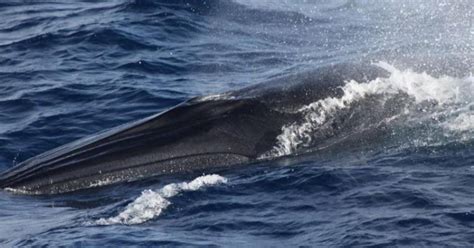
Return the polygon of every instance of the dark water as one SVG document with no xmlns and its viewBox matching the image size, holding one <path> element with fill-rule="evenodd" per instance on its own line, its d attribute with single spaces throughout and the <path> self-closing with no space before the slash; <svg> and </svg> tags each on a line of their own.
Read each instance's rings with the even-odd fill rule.
<svg viewBox="0 0 474 248">
<path fill-rule="evenodd" d="M 343 63 L 375 63 L 389 72 L 389 77 L 363 82 L 348 82 L 341 98 L 325 99 L 307 107 L 305 119 L 285 127 L 267 155 L 277 159 L 247 165 L 239 168 L 160 177 L 133 183 L 115 185 L 56 196 L 28 196 L 0 191 L 0 246 L 115 246 L 122 245 L 151 246 L 269 246 L 352 247 L 356 246 L 469 247 L 474 245 L 474 80 L 473 76 L 474 48 L 473 5 L 471 1 L 215 1 L 137 1 L 111 1 L 106 3 L 57 1 L 3 1 L 0 5 L 0 169 L 4 170 L 32 156 L 87 135 L 162 111 L 191 97 L 224 92 L 263 82 L 273 78 Z M 350 114 L 358 116 L 361 121 L 353 125 L 343 124 L 345 132 L 320 132 Z M 324 138 L 328 145 L 302 153 Z M 388 114 L 376 122 L 370 115 L 381 111 Z M 367 130 L 385 130 L 369 136 Z"/>
</svg>

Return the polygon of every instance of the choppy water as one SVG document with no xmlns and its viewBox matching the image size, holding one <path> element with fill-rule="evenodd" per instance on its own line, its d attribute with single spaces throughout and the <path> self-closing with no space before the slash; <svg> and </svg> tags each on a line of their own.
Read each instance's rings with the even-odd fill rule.
<svg viewBox="0 0 474 248">
<path fill-rule="evenodd" d="M 347 81 L 341 97 L 323 99 L 299 109 L 304 118 L 283 128 L 272 149 L 264 157 L 287 156 L 234 169 L 216 170 L 184 175 L 174 175 L 54 196 L 26 196 L 0 191 L 0 246 L 115 246 L 120 245 L 155 246 L 281 246 L 352 247 L 356 246 L 469 247 L 474 245 L 474 79 L 473 75 L 474 47 L 473 5 L 471 1 L 256 1 L 246 0 L 224 1 L 137 1 L 84 2 L 5 1 L 0 5 L 0 170 L 5 170 L 30 157 L 81 137 L 162 111 L 193 96 L 215 94 L 263 82 L 273 78 L 344 63 L 373 63 L 387 71 L 389 76 L 365 81 Z"/>
</svg>

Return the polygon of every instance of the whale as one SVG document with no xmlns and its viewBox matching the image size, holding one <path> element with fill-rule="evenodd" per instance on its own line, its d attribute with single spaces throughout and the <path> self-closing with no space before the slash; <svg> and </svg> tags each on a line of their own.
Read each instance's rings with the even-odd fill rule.
<svg viewBox="0 0 474 248">
<path fill-rule="evenodd" d="M 377 77 L 384 73 L 380 68 L 364 65 L 342 64 L 322 66 L 317 69 L 289 75 L 279 76 L 251 86 L 219 94 L 192 98 L 165 111 L 140 120 L 125 124 L 97 134 L 74 141 L 26 160 L 0 174 L 0 188 L 22 194 L 58 194 L 123 182 L 127 182 L 174 173 L 183 173 L 243 165 L 257 161 L 275 145 L 277 137 L 281 132 L 282 127 L 301 118 L 301 114 L 297 110 L 301 107 L 323 98 L 341 96 L 341 87 L 348 80 L 369 80 Z"/>
</svg>

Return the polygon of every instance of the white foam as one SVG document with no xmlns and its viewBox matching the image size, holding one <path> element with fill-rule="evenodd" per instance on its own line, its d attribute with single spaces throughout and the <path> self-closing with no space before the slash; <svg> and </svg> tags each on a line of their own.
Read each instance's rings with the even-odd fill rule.
<svg viewBox="0 0 474 248">
<path fill-rule="evenodd" d="M 375 64 L 388 71 L 391 75 L 386 78 L 377 78 L 368 82 L 358 82 L 353 80 L 349 81 L 341 88 L 343 92 L 342 96 L 338 98 L 331 97 L 319 100 L 301 108 L 299 111 L 304 114 L 304 119 L 300 122 L 287 125 L 282 128 L 282 132 L 277 138 L 277 143 L 272 150 L 262 156 L 262 158 L 283 156 L 294 153 L 299 148 L 311 144 L 312 136 L 315 131 L 320 129 L 330 118 L 336 116 L 338 111 L 348 108 L 352 104 L 369 96 L 373 96 L 377 95 L 387 99 L 401 93 L 405 94 L 417 104 L 421 104 L 425 102 L 434 102 L 438 106 L 438 113 L 433 113 L 433 116 L 438 115 L 442 112 L 459 112 L 459 110 L 464 108 L 467 113 L 459 114 L 457 118 L 446 118 L 445 123 L 439 126 L 447 127 L 451 130 L 459 130 L 472 129 L 473 125 L 472 114 L 472 108 L 468 107 L 473 104 L 474 83 L 474 79 L 472 75 L 466 78 L 457 78 L 448 76 L 434 77 L 424 72 L 420 73 L 409 70 L 400 70 L 389 64 L 384 62 L 380 62 Z M 386 118 L 391 120 L 398 116 L 396 116 Z"/>
<path fill-rule="evenodd" d="M 444 124 L 445 127 L 453 131 L 474 131 L 474 113 L 461 113 L 455 118 L 448 122 Z"/>
<path fill-rule="evenodd" d="M 126 206 L 125 210 L 120 213 L 116 216 L 108 218 L 102 218 L 96 221 L 95 224 L 102 225 L 125 224 L 130 225 L 143 223 L 151 219 L 158 217 L 171 203 L 168 198 L 173 197 L 184 191 L 195 191 L 207 186 L 210 186 L 223 183 L 227 183 L 227 179 L 221 176 L 214 174 L 199 177 L 190 182 L 174 183 L 166 185 L 162 189 L 155 191 L 149 189 L 142 192 L 142 194 L 131 203 Z"/>
<path fill-rule="evenodd" d="M 458 103 L 464 101 L 472 101 L 472 95 L 474 88 L 474 79 L 472 75 L 465 78 L 458 78 L 447 76 L 442 76 L 437 78 L 430 75 L 425 72 L 420 73 L 412 71 L 410 69 L 402 71 L 385 62 L 376 63 L 376 65 L 392 73 L 388 79 L 380 78 L 376 79 L 381 84 L 384 89 L 392 89 L 399 90 L 406 93 L 418 102 L 433 100 L 440 104 L 445 104 Z"/>
</svg>

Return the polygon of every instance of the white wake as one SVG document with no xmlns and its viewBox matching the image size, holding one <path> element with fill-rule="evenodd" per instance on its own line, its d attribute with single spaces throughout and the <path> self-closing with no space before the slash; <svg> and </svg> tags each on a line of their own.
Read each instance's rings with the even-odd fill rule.
<svg viewBox="0 0 474 248">
<path fill-rule="evenodd" d="M 150 190 L 150 189 L 143 191 L 141 195 L 132 202 L 126 206 L 124 210 L 116 216 L 107 218 L 101 218 L 95 221 L 95 224 L 102 225 L 125 224 L 127 225 L 140 224 L 157 217 L 171 204 L 170 199 L 182 192 L 187 191 L 195 191 L 205 187 L 223 183 L 227 183 L 227 179 L 221 176 L 214 174 L 199 177 L 190 182 L 175 183 L 169 184 L 157 191 Z"/>
</svg>

